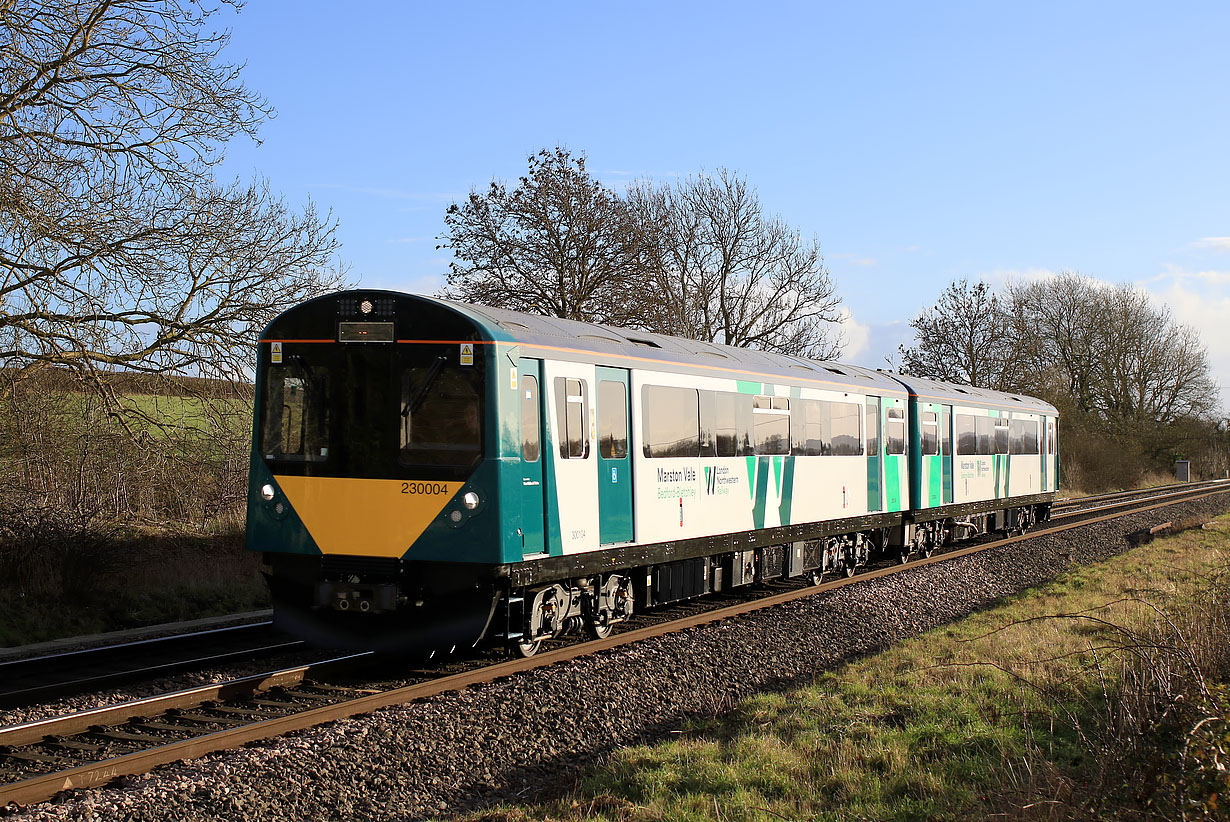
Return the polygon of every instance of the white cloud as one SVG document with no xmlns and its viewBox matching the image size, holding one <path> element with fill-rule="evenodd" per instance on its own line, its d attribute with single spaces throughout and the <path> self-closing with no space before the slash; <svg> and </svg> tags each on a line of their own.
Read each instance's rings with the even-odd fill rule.
<svg viewBox="0 0 1230 822">
<path fill-rule="evenodd" d="M 852 253 L 837 253 L 829 256 L 835 260 L 840 260 L 851 265 L 860 266 L 874 266 L 876 262 L 875 258 L 864 257 L 860 257 Z"/>
<path fill-rule="evenodd" d="M 1209 249 L 1219 252 L 1230 252 L 1230 237 L 1206 237 L 1197 241 L 1192 244 L 1194 248 Z"/>
<path fill-rule="evenodd" d="M 840 311 L 840 317 L 839 322 L 845 343 L 841 357 L 842 361 L 850 361 L 867 350 L 870 334 L 870 329 L 868 325 L 857 322 L 849 308 L 843 306 Z"/>
<path fill-rule="evenodd" d="M 1226 408 L 1227 389 L 1230 389 L 1230 271 L 1186 271 L 1176 266 L 1166 265 L 1162 274 L 1137 283 L 1158 301 L 1166 305 L 1176 321 L 1190 326 L 1196 329 L 1208 351 L 1212 375 L 1222 388 L 1222 407 Z"/>
<path fill-rule="evenodd" d="M 972 283 L 981 280 L 994 287 L 999 287 L 1011 283 L 1032 282 L 1052 278 L 1058 276 L 1058 272 L 1050 269 L 1038 268 L 1029 268 L 1025 269 L 997 269 L 968 278 Z"/>
</svg>

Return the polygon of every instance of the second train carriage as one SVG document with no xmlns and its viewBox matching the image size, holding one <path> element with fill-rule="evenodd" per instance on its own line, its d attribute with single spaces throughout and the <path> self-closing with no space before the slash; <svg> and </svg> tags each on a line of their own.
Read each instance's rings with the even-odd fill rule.
<svg viewBox="0 0 1230 822">
<path fill-rule="evenodd" d="M 774 577 L 854 571 L 875 550 L 909 552 L 1007 522 L 1021 511 L 1044 516 L 1055 489 L 1044 449 L 1054 442 L 1054 409 L 1033 399 L 978 392 L 963 404 L 953 397 L 976 390 L 910 380 L 867 369 L 394 293 L 363 290 L 322 297 L 279 315 L 261 336 L 248 515 L 248 548 L 264 553 L 278 620 L 321 643 L 392 650 L 470 645 L 487 636 L 532 654 L 541 640 L 580 625 L 601 636 L 633 610 Z M 1039 424 L 1038 467 L 1011 460 L 1031 454 L 964 454 L 963 417 L 1000 419 L 1014 420 L 1035 419 Z"/>
</svg>

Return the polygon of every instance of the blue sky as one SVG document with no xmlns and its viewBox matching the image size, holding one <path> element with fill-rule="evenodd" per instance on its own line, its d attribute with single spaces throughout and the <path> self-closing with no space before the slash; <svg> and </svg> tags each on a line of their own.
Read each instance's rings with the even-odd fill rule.
<svg viewBox="0 0 1230 822">
<path fill-rule="evenodd" d="M 293 203 L 311 198 L 341 220 L 342 255 L 361 285 L 430 292 L 442 285 L 449 257 L 435 248 L 446 205 L 495 179 L 516 180 L 534 150 L 559 144 L 587 155 L 590 170 L 615 189 L 638 177 L 665 181 L 726 166 L 757 186 L 763 206 L 820 243 L 849 314 L 846 361 L 879 367 L 909 335 L 907 323 L 957 277 L 1000 282 L 1069 269 L 1107 281 L 1139 284 L 1203 334 L 1220 384 L 1230 384 L 1230 4 L 1045 3 L 847 4 L 794 3 L 254 3 L 218 19 L 234 31 L 228 58 L 248 62 L 244 79 L 279 111 L 260 133 L 260 146 L 238 139 L 229 148 L 224 175 L 263 175 Z"/>
</svg>

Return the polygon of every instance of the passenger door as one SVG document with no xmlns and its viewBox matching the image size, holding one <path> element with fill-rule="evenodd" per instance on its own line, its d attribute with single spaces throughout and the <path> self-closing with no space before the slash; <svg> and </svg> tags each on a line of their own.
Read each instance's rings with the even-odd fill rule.
<svg viewBox="0 0 1230 822">
<path fill-rule="evenodd" d="M 1051 418 L 1045 416 L 1041 418 L 1041 427 L 1042 439 L 1039 449 L 1041 456 L 1041 491 L 1046 492 L 1050 489 L 1050 471 L 1053 431 L 1053 423 Z"/>
<path fill-rule="evenodd" d="M 867 445 L 867 482 L 868 512 L 883 511 L 882 490 L 882 462 L 881 455 L 883 446 L 881 433 L 881 398 L 877 396 L 868 396 L 866 400 L 865 422 Z"/>
<path fill-rule="evenodd" d="M 597 388 L 598 454 L 599 516 L 599 541 L 602 545 L 633 541 L 633 508 L 629 413 L 629 372 L 625 369 L 596 367 Z"/>
<path fill-rule="evenodd" d="M 540 386 L 541 362 L 534 359 L 520 359 L 518 370 L 518 393 L 520 400 L 521 481 L 520 524 L 524 556 L 529 557 L 545 553 L 544 521 L 543 426 L 542 400 Z"/>
<path fill-rule="evenodd" d="M 940 430 L 943 483 L 943 504 L 951 504 L 954 500 L 953 475 L 953 414 L 951 405 L 943 405 L 940 417 L 941 421 Z"/>
</svg>

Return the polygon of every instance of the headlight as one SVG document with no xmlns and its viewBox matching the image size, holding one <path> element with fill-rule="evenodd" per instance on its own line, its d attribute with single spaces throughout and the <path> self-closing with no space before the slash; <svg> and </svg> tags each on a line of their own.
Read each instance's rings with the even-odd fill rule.
<svg viewBox="0 0 1230 822">
<path fill-rule="evenodd" d="M 273 499 L 275 495 L 275 488 L 270 484 L 266 484 L 261 487 L 260 492 L 261 496 L 264 500 L 269 501 Z"/>
<path fill-rule="evenodd" d="M 480 502 L 480 498 L 476 492 L 470 491 L 463 496 L 463 503 L 467 509 L 473 510 L 477 508 Z"/>
</svg>

